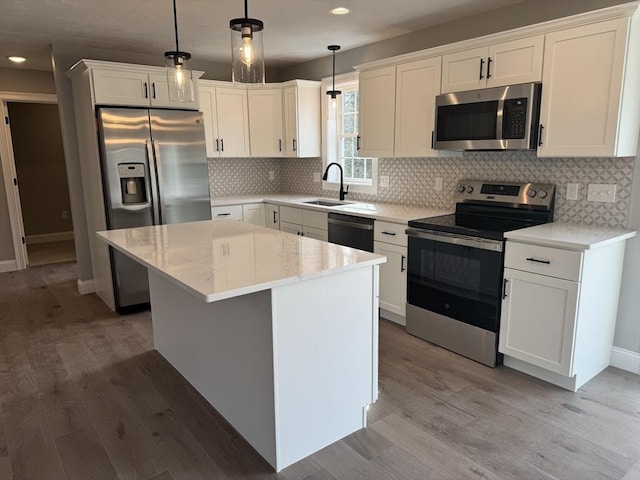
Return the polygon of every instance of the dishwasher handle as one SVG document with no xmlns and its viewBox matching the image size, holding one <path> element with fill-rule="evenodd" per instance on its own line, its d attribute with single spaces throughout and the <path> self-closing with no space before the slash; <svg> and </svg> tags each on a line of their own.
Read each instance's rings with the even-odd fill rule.
<svg viewBox="0 0 640 480">
<path fill-rule="evenodd" d="M 340 225 L 352 228 L 364 230 L 373 230 L 374 228 L 373 223 L 363 223 L 346 220 L 335 218 L 329 215 L 327 221 L 330 224 Z"/>
</svg>

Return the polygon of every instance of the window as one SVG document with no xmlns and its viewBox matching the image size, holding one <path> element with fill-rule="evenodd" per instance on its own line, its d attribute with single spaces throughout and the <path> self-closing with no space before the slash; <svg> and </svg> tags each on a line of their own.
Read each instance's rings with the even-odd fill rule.
<svg viewBox="0 0 640 480">
<path fill-rule="evenodd" d="M 365 193 L 377 193 L 377 159 L 358 156 L 358 111 L 359 105 L 357 76 L 353 74 L 336 77 L 336 89 L 342 92 L 334 101 L 327 94 L 323 100 L 324 153 L 323 160 L 323 170 L 330 163 L 335 162 L 343 166 L 344 178 L 344 183 L 350 186 L 350 191 Z M 340 179 L 338 168 L 331 168 L 328 177 L 328 181 L 323 183 L 323 188 L 330 190 L 338 190 Z M 332 89 L 332 78 L 323 80 L 323 92 Z"/>
</svg>

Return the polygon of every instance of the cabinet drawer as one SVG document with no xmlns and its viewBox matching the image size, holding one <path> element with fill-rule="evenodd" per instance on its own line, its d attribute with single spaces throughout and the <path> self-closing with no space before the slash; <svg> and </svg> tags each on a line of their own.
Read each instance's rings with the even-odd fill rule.
<svg viewBox="0 0 640 480">
<path fill-rule="evenodd" d="M 280 220 L 283 222 L 291 223 L 295 224 L 302 225 L 302 209 L 284 206 L 280 206 Z"/>
<path fill-rule="evenodd" d="M 216 206 L 211 208 L 212 217 L 213 219 L 220 218 L 224 218 L 238 220 L 243 221 L 243 212 L 242 205 L 230 205 L 228 206 Z"/>
<path fill-rule="evenodd" d="M 327 219 L 327 213 L 309 210 L 302 210 L 302 224 L 306 227 L 310 227 L 319 229 L 324 230 L 328 230 Z"/>
<path fill-rule="evenodd" d="M 575 281 L 580 281 L 582 261 L 582 252 L 571 251 L 550 247 L 540 246 L 507 241 L 505 255 L 505 267 Z"/>
<path fill-rule="evenodd" d="M 407 224 L 398 224 L 386 222 L 375 221 L 374 228 L 374 240 L 377 241 L 388 243 L 400 246 L 407 246 L 407 236 L 405 232 L 407 228 Z"/>
</svg>

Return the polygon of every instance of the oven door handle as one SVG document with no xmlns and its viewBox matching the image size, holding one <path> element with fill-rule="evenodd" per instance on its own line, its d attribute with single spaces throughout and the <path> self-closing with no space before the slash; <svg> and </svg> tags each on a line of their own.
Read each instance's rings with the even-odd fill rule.
<svg viewBox="0 0 640 480">
<path fill-rule="evenodd" d="M 503 242 L 501 241 L 454 234 L 441 232 L 418 230 L 420 229 L 407 229 L 406 232 L 409 236 L 446 243 L 499 252 L 503 252 Z"/>
</svg>

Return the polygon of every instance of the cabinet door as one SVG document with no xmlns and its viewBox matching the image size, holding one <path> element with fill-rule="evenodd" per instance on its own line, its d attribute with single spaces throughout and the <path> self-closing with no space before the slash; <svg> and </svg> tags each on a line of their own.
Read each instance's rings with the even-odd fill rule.
<svg viewBox="0 0 640 480">
<path fill-rule="evenodd" d="M 542 62 L 544 38 L 543 35 L 532 37 L 489 46 L 487 62 L 487 87 L 494 87 L 541 81 L 542 77 Z"/>
<path fill-rule="evenodd" d="M 328 240 L 328 231 L 313 227 L 303 226 L 302 231 L 303 235 L 306 237 L 327 242 Z"/>
<path fill-rule="evenodd" d="M 285 88 L 283 92 L 284 114 L 284 139 L 285 146 L 284 151 L 284 155 L 288 157 L 294 157 L 298 156 L 298 112 L 297 87 L 294 86 Z"/>
<path fill-rule="evenodd" d="M 280 223 L 280 231 L 293 234 L 296 235 L 301 235 L 302 233 L 302 226 L 298 224 L 294 224 L 282 221 Z"/>
<path fill-rule="evenodd" d="M 216 157 L 220 155 L 216 148 L 216 140 L 218 136 L 216 118 L 217 118 L 216 107 L 215 88 L 204 86 L 199 86 L 199 111 L 203 114 L 203 118 L 205 134 L 205 141 L 207 157 Z"/>
<path fill-rule="evenodd" d="M 486 72 L 488 51 L 488 47 L 481 47 L 443 56 L 442 63 L 442 93 L 446 93 L 484 88 L 486 85 Z"/>
<path fill-rule="evenodd" d="M 579 283 L 507 268 L 504 273 L 506 285 L 503 298 L 499 342 L 499 352 L 553 372 L 567 376 L 573 376 L 573 356 Z"/>
<path fill-rule="evenodd" d="M 264 204 L 260 203 L 258 204 L 249 204 L 243 205 L 243 221 L 252 224 L 261 226 L 265 226 L 265 213 Z"/>
<path fill-rule="evenodd" d="M 174 102 L 169 99 L 169 90 L 167 77 L 166 74 L 149 74 L 150 94 L 150 101 L 152 106 L 160 107 L 181 108 L 185 109 L 198 108 L 197 80 L 194 80 L 194 102 Z"/>
<path fill-rule="evenodd" d="M 302 213 L 302 209 L 293 207 L 281 206 L 280 209 L 280 218 L 281 222 L 293 223 L 294 224 L 302 225 L 303 221 Z"/>
<path fill-rule="evenodd" d="M 431 148 L 435 117 L 435 98 L 440 92 L 441 68 L 441 57 L 398 65 L 396 77 L 395 146 L 394 152 L 396 157 L 434 156 L 438 153 Z"/>
<path fill-rule="evenodd" d="M 249 127 L 251 151 L 252 157 L 283 157 L 283 126 L 282 103 L 282 91 L 279 89 L 257 89 L 248 91 L 249 117 Z"/>
<path fill-rule="evenodd" d="M 587 157 L 616 155 L 616 144 L 628 23 L 628 19 L 619 19 L 573 28 L 549 34 L 545 38 L 542 102 L 540 123 L 543 128 L 538 155 L 543 157 L 564 156 Z"/>
<path fill-rule="evenodd" d="M 361 72 L 359 76 L 359 125 L 360 147 L 358 154 L 362 157 L 392 157 L 394 152 L 395 96 L 395 87 L 396 79 L 395 66 Z"/>
<path fill-rule="evenodd" d="M 402 246 L 394 245 L 381 242 L 374 242 L 374 252 L 387 257 L 387 262 L 380 265 L 379 288 L 379 307 L 388 311 L 404 317 L 406 312 L 406 289 L 407 273 L 406 268 L 407 248 Z"/>
<path fill-rule="evenodd" d="M 279 205 L 265 204 L 265 226 L 276 230 L 280 230 L 279 211 Z"/>
<path fill-rule="evenodd" d="M 92 69 L 95 103 L 99 105 L 150 106 L 150 87 L 147 73 L 102 69 Z"/>
<path fill-rule="evenodd" d="M 219 157 L 250 157 L 247 93 L 244 88 L 232 88 L 216 87 L 216 105 L 218 132 Z"/>
</svg>

